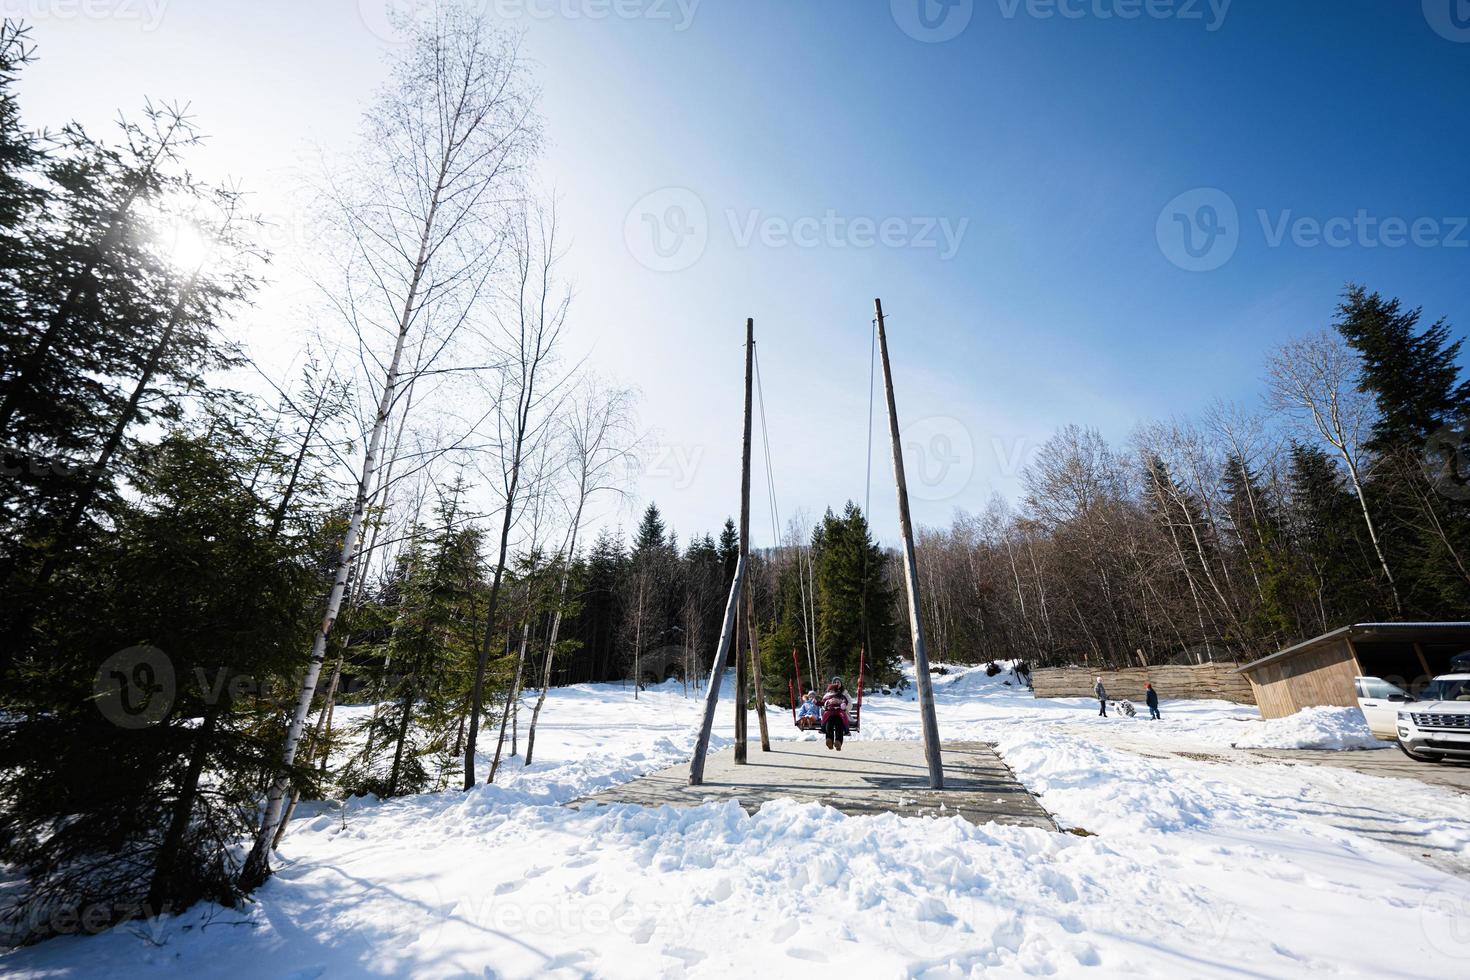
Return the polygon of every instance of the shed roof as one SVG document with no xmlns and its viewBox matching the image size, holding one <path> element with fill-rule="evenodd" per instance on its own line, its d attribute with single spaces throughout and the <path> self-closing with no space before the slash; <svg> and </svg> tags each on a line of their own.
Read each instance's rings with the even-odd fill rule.
<svg viewBox="0 0 1470 980">
<path fill-rule="evenodd" d="M 1294 657 L 1340 639 L 1350 639 L 1357 642 L 1420 642 L 1470 643 L 1470 622 L 1394 622 L 1390 623 L 1359 623 L 1338 628 L 1237 668 L 1234 673 L 1249 673 L 1264 665 Z"/>
</svg>

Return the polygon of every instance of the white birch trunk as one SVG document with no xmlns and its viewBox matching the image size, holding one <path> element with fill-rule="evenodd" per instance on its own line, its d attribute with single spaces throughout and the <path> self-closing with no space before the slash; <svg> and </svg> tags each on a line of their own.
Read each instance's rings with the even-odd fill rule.
<svg viewBox="0 0 1470 980">
<path fill-rule="evenodd" d="M 330 634 L 339 613 L 350 570 L 355 559 L 369 496 L 396 387 L 397 376 L 410 324 L 414 297 L 411 293 L 401 319 L 393 356 L 388 367 L 358 486 L 352 515 L 345 535 L 336 573 L 323 618 L 315 637 L 307 670 L 287 732 L 279 771 L 268 792 L 265 813 L 254 845 L 241 874 L 242 884 L 249 890 L 269 875 L 269 852 L 282 815 L 284 798 L 289 787 L 289 770 L 294 764 L 297 750 L 318 682 Z M 428 244 L 426 236 L 419 260 L 422 269 Z"/>
</svg>

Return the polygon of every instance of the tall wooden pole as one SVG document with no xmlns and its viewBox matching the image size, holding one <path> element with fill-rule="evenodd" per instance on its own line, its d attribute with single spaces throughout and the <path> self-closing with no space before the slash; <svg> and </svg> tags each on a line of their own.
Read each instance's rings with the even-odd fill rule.
<svg viewBox="0 0 1470 980">
<path fill-rule="evenodd" d="M 749 558 L 752 432 L 754 331 L 753 318 L 747 320 L 746 337 L 741 502 L 739 541 L 739 559 L 749 573 Z M 745 658 L 739 654 L 737 645 L 736 663 L 735 730 L 734 760 L 737 765 L 747 764 L 747 674 Z M 748 631 L 750 624 L 744 603 L 739 609 L 739 620 L 742 627 Z"/>
<path fill-rule="evenodd" d="M 888 412 L 900 525 L 903 541 L 904 570 L 924 747 L 931 789 L 943 789 L 943 772 L 932 685 L 921 613 L 917 568 L 899 425 L 886 338 L 883 310 L 880 299 L 874 301 Z"/>
<path fill-rule="evenodd" d="M 725 611 L 720 639 L 707 687 L 702 720 L 688 779 L 690 785 L 702 785 L 706 758 L 717 708 L 720 686 L 735 636 L 737 612 L 741 601 L 745 564 L 742 558 L 738 560 Z"/>
<path fill-rule="evenodd" d="M 746 592 L 747 626 L 751 663 L 751 676 L 754 689 L 756 710 L 761 739 L 762 752 L 770 752 L 771 749 L 759 653 L 754 602 L 754 588 L 748 588 Z"/>
</svg>

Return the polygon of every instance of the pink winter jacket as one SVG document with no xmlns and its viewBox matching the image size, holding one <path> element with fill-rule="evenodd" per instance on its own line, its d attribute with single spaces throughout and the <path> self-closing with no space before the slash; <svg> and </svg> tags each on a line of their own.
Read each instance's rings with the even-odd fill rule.
<svg viewBox="0 0 1470 980">
<path fill-rule="evenodd" d="M 841 714 L 845 722 L 848 718 L 849 700 L 843 689 L 833 686 L 825 692 L 822 704 L 823 708 L 823 721 L 827 720 L 835 713 Z"/>
</svg>

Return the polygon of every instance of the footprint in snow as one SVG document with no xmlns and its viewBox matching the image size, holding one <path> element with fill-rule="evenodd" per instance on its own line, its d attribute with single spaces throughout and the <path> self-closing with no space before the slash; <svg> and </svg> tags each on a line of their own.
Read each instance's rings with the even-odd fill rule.
<svg viewBox="0 0 1470 980">
<path fill-rule="evenodd" d="M 707 958 L 707 954 L 698 950 L 682 947 L 671 947 L 663 951 L 665 956 L 682 961 L 686 968 L 696 965 Z"/>
<path fill-rule="evenodd" d="M 578 869 L 595 863 L 596 858 L 589 855 L 572 860 L 564 865 L 563 868 L 574 869 Z"/>
<path fill-rule="evenodd" d="M 811 962 L 815 962 L 819 963 L 826 962 L 828 958 L 826 954 L 820 951 L 799 947 L 791 947 L 786 950 L 786 954 L 793 958 Z"/>
<path fill-rule="evenodd" d="M 580 966 L 589 959 L 589 953 L 584 950 L 579 950 L 560 955 L 550 959 L 544 964 L 540 972 L 540 976 L 549 976 L 565 971 L 575 976 L 586 977 L 592 975 Z"/>
<path fill-rule="evenodd" d="M 534 866 L 526 870 L 523 877 L 526 879 L 533 879 L 542 876 L 550 870 L 550 866 Z"/>
<path fill-rule="evenodd" d="M 523 886 L 524 882 L 503 882 L 496 885 L 493 893 L 497 896 L 508 894 L 517 890 Z"/>
<path fill-rule="evenodd" d="M 794 922 L 786 922 L 774 929 L 771 934 L 771 941 L 775 943 L 781 943 L 793 937 L 799 930 L 799 926 Z"/>
<path fill-rule="evenodd" d="M 646 944 L 650 941 L 656 929 L 657 924 L 655 919 L 646 919 L 635 926 L 632 930 L 630 936 L 634 943 L 641 945 Z"/>
</svg>

